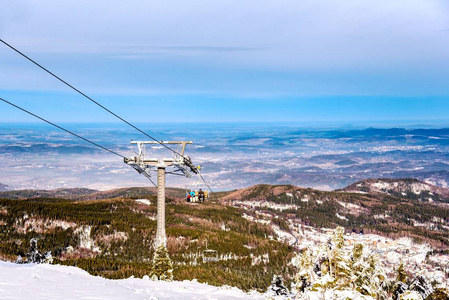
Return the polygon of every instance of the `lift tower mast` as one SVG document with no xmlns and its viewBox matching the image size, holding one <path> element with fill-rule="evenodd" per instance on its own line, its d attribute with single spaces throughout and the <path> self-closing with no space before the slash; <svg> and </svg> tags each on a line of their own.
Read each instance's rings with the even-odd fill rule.
<svg viewBox="0 0 449 300">
<path fill-rule="evenodd" d="M 170 167 L 175 168 L 170 174 L 174 174 L 183 175 L 190 178 L 195 174 L 199 173 L 198 169 L 193 164 L 189 156 L 184 156 L 185 149 L 187 144 L 194 144 L 190 141 L 162 141 L 158 142 L 154 141 L 132 141 L 131 144 L 137 144 L 139 152 L 138 156 L 134 156 L 130 158 L 124 158 L 124 162 L 135 169 L 138 172 L 150 179 L 152 171 L 157 171 L 157 227 L 155 245 L 156 250 L 160 245 L 166 246 L 165 217 L 165 183 L 166 169 Z M 160 158 L 146 156 L 146 144 L 158 144 L 162 145 L 171 144 L 176 144 L 182 147 L 179 152 L 173 151 L 173 154 L 171 158 L 160 157 Z"/>
</svg>

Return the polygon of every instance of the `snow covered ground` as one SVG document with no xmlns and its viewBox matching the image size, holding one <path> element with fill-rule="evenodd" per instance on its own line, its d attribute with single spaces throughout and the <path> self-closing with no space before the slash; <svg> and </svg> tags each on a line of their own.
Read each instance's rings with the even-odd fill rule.
<svg viewBox="0 0 449 300">
<path fill-rule="evenodd" d="M 220 300 L 231 299 L 266 299 L 263 295 L 255 292 L 248 294 L 236 288 L 226 287 L 217 287 L 190 281 L 174 282 L 152 281 L 148 279 L 131 278 L 119 280 L 111 280 L 90 275 L 86 272 L 78 268 L 58 265 L 36 264 L 27 264 L 21 265 L 0 261 L 0 299 L 31 299 L 35 300 L 44 299 L 78 299 L 101 300 L 128 299 L 156 300 L 169 299 L 173 300 L 200 299 L 215 299 Z"/>
</svg>

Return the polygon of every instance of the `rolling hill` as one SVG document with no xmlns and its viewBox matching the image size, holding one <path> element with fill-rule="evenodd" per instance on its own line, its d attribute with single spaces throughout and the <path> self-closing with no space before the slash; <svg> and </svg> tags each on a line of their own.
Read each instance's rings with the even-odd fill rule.
<svg viewBox="0 0 449 300">
<path fill-rule="evenodd" d="M 105 191 L 100 191 L 92 189 L 80 188 L 72 188 L 49 190 L 34 190 L 30 189 L 24 190 L 18 190 L 4 191 L 0 192 L 0 198 L 13 199 L 47 198 L 57 198 L 69 200 L 94 200 L 118 198 L 133 198 L 146 197 L 149 195 L 156 195 L 156 188 L 150 187 L 132 187 L 130 188 L 122 188 Z M 179 198 L 184 197 L 185 193 L 185 189 L 167 188 L 166 193 L 168 197 Z"/>
<path fill-rule="evenodd" d="M 278 222 L 279 228 L 292 231 L 295 224 L 299 224 L 319 228 L 334 228 L 338 226 L 344 226 L 348 231 L 374 233 L 395 238 L 407 236 L 421 242 L 425 241 L 437 249 L 447 250 L 449 246 L 449 207 L 446 203 L 436 202 L 424 202 L 415 197 L 406 198 L 405 196 L 399 197 L 383 193 L 376 193 L 337 191 L 327 192 L 287 185 L 274 186 L 270 185 L 257 185 L 244 189 L 234 191 L 220 198 L 222 204 L 230 205 L 244 209 L 253 219 L 258 220 L 265 214 L 269 220 Z"/>
</svg>

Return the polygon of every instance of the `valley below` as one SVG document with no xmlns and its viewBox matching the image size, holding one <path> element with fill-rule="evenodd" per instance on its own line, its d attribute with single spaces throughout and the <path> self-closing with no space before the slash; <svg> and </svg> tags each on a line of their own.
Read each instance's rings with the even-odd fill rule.
<svg viewBox="0 0 449 300">
<path fill-rule="evenodd" d="M 221 191 L 243 188 L 261 183 L 277 185 L 287 184 L 329 191 L 342 188 L 361 180 L 372 178 L 415 178 L 440 187 L 447 187 L 449 182 L 449 129 L 419 128 L 355 128 L 350 126 L 330 127 L 307 127 L 295 124 L 231 124 L 149 124 L 142 128 L 150 132 L 157 131 L 163 140 L 191 140 L 195 143 L 187 147 L 186 152 L 193 160 L 196 165 L 202 165 L 202 174 L 207 181 L 213 183 L 214 190 Z M 26 126 L 10 124 L 0 126 L 0 173 L 9 175 L 0 178 L 0 189 L 18 190 L 29 189 L 43 190 L 80 187 L 104 191 L 117 188 L 149 185 L 148 179 L 136 174 L 134 170 L 112 155 L 82 141 L 73 140 L 64 133 L 41 125 L 30 124 Z M 138 149 L 129 142 L 142 137 L 120 125 L 88 124 L 69 124 L 69 129 L 126 156 L 133 156 Z M 169 179 L 169 186 L 181 188 L 196 188 L 196 180 L 174 176 Z M 156 157 L 162 150 L 157 146 L 147 149 Z"/>
</svg>

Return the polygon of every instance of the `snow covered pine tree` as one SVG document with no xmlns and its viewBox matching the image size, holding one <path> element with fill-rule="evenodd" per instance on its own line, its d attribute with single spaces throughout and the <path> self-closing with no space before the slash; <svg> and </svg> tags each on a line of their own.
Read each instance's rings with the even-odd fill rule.
<svg viewBox="0 0 449 300">
<path fill-rule="evenodd" d="M 37 244 L 37 240 L 38 239 L 34 238 L 30 240 L 30 251 L 26 253 L 26 261 L 23 261 L 23 258 L 19 255 L 16 262 L 17 263 L 21 264 L 22 263 L 52 263 L 53 259 L 53 258 L 50 251 L 45 253 L 40 253 L 38 250 Z"/>
<path fill-rule="evenodd" d="M 151 278 L 156 280 L 173 281 L 173 264 L 168 254 L 166 247 L 162 244 L 157 248 L 155 253 L 153 259 L 151 274 Z"/>
<path fill-rule="evenodd" d="M 341 296 L 348 297 L 348 291 L 353 296 L 362 299 L 364 295 L 376 298 L 378 297 L 382 299 L 384 296 L 382 285 L 386 278 L 373 255 L 364 249 L 363 245 L 359 244 L 355 244 L 351 249 L 344 244 L 344 229 L 341 227 L 337 227 L 329 241 L 321 246 L 318 250 L 307 249 L 295 259 L 295 264 L 299 271 L 296 277 L 296 289 L 301 293 L 318 292 L 319 295 L 333 297 L 337 299 Z"/>
</svg>

